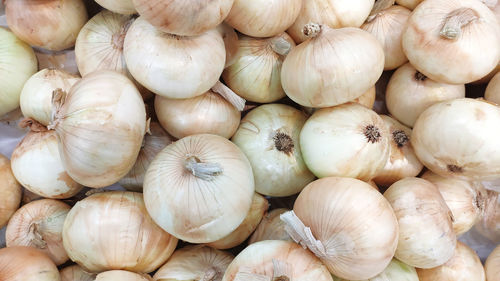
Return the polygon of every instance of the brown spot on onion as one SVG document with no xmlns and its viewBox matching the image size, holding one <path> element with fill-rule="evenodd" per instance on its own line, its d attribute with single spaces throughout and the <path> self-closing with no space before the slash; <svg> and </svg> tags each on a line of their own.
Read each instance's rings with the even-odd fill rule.
<svg viewBox="0 0 500 281">
<path fill-rule="evenodd" d="M 447 165 L 447 168 L 450 172 L 455 173 L 462 173 L 463 171 L 462 167 L 455 165 Z"/>
<path fill-rule="evenodd" d="M 425 81 L 428 77 L 421 73 L 422 72 L 416 71 L 415 76 L 414 74 L 415 80 L 420 81 Z"/>
</svg>

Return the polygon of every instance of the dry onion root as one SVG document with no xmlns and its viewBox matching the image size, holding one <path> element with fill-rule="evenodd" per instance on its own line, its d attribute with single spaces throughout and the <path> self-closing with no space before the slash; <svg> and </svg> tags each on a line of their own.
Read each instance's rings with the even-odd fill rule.
<svg viewBox="0 0 500 281">
<path fill-rule="evenodd" d="M 46 281 L 61 281 L 60 276 L 56 266 L 48 256 L 34 248 L 21 246 L 16 246 L 14 247 L 9 247 L 0 249 L 0 280 Z"/>
<path fill-rule="evenodd" d="M 271 211 L 264 215 L 264 216 L 250 238 L 249 244 L 265 240 L 277 240 L 292 241 L 292 239 L 286 231 L 285 228 L 286 224 L 280 219 L 280 215 L 291 210 L 288 209 L 280 208 Z"/>
<path fill-rule="evenodd" d="M 17 181 L 11 170 L 10 160 L 4 156 L 5 155 L 0 154 L 0 228 L 6 225 L 8 221 L 18 208 L 20 204 L 22 196 L 22 187 Z"/>
</svg>

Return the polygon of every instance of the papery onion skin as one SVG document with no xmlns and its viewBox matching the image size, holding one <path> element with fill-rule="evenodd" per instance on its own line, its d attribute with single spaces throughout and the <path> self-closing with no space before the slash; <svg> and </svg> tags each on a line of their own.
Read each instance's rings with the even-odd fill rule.
<svg viewBox="0 0 500 281">
<path fill-rule="evenodd" d="M 60 270 L 61 281 L 95 281 L 95 274 L 89 273 L 85 271 L 78 265 L 71 265 L 73 266 L 68 266 Z"/>
<path fill-rule="evenodd" d="M 486 87 L 484 98 L 489 101 L 499 104 L 500 104 L 500 72 L 498 72 L 490 81 L 488 84 L 487 89 Z"/>
<path fill-rule="evenodd" d="M 279 197 L 296 194 L 315 178 L 305 165 L 301 151 L 299 139 L 300 132 L 307 118 L 304 113 L 290 106 L 279 104 L 267 104 L 258 107 L 249 112 L 243 119 L 232 140 L 245 154 L 252 165 L 256 191 L 265 195 Z"/>
<path fill-rule="evenodd" d="M 419 276 L 418 278 L 417 272 L 415 268 L 404 263 L 394 258 L 392 260 L 383 272 L 376 276 L 372 278 L 365 280 L 360 281 L 419 281 Z M 348 281 L 343 279 L 333 276 L 333 281 Z"/>
<path fill-rule="evenodd" d="M 382 46 L 372 34 L 358 28 L 351 27 L 336 29 L 332 29 L 324 25 L 320 25 L 320 33 L 313 38 L 293 48 L 284 60 L 281 72 L 281 79 L 283 88 L 289 98 L 302 106 L 317 107 L 328 107 L 348 102 L 360 96 L 373 87 L 383 72 L 384 64 L 384 52 Z"/>
<path fill-rule="evenodd" d="M 313 281 L 331 281 L 332 278 L 326 267 L 322 264 L 320 260 L 311 253 L 295 243 L 290 241 L 268 240 L 254 243 L 248 246 L 236 256 L 227 269 L 222 280 L 223 281 L 233 281 L 239 272 L 248 272 L 253 274 L 262 275 L 272 278 L 276 269 L 274 265 L 275 262 L 282 262 L 286 264 L 288 269 L 283 276 L 273 276 L 280 280 L 290 280 Z"/>
<path fill-rule="evenodd" d="M 500 245 L 499 245 L 491 252 L 486 261 L 484 267 L 486 274 L 486 280 L 489 281 L 499 281 L 500 279 Z"/>
<path fill-rule="evenodd" d="M 494 243 L 500 244 L 500 193 L 492 190 L 487 190 L 487 198 L 485 203 L 485 207 L 484 214 L 480 221 L 475 224 L 474 229 L 482 235 Z"/>
<path fill-rule="evenodd" d="M 156 95 L 154 105 L 157 116 L 160 123 L 165 130 L 173 136 L 179 139 L 192 135 L 199 134 L 212 134 L 219 135 L 225 138 L 230 138 L 236 131 L 240 122 L 241 114 L 235 107 L 220 95 L 211 90 L 201 95 L 186 99 L 173 99 Z"/>
<path fill-rule="evenodd" d="M 317 110 L 305 123 L 300 134 L 300 143 L 302 155 L 309 170 L 319 178 L 331 176 L 352 177 L 367 181 L 373 178 L 384 166 L 389 156 L 390 147 L 389 132 L 383 121 L 375 112 L 356 103 L 348 103 L 338 106 Z"/>
<path fill-rule="evenodd" d="M 11 169 L 10 160 L 4 156 L 5 155 L 0 154 L 0 228 L 6 225 L 8 221 L 18 208 L 20 204 L 22 196 L 22 188 L 15 178 L 13 174 Z"/>
<path fill-rule="evenodd" d="M 0 90 L 0 116 L 2 116 L 18 107 L 20 103 L 20 95 L 24 84 L 37 70 L 37 62 L 35 54 L 32 48 L 27 44 L 19 39 L 11 32 L 6 29 L 0 27 L 0 83 L 2 86 Z"/>
<path fill-rule="evenodd" d="M 85 3 L 81 0 L 67 0 L 63 1 L 53 0 L 38 1 L 26 0 L 6 0 L 6 15 L 9 28 L 22 40 L 31 45 L 54 51 L 60 51 L 74 46 L 78 33 L 88 18 Z"/>
<path fill-rule="evenodd" d="M 453 177 L 468 180 L 485 180 L 498 178 L 500 171 L 500 153 L 498 153 L 498 144 L 500 140 L 500 132 L 497 128 L 500 121 L 500 108 L 487 102 L 466 98 L 438 103 L 428 108 L 418 118 L 413 129 L 411 141 L 416 155 L 425 166 L 435 173 L 445 177 Z"/>
<path fill-rule="evenodd" d="M 60 201 L 49 199 L 42 199 L 27 204 L 21 207 L 11 218 L 7 226 L 6 235 L 6 243 L 7 247 L 18 246 L 27 246 L 36 248 L 51 258 L 57 266 L 64 263 L 69 259 L 62 244 L 62 230 L 65 218 L 70 209 L 70 206 Z"/>
<path fill-rule="evenodd" d="M 413 12 L 408 21 L 406 29 L 403 34 L 402 41 L 403 48 L 410 62 L 421 72 L 435 81 L 452 84 L 463 84 L 475 81 L 487 75 L 497 66 L 500 59 L 500 26 L 493 12 L 481 2 L 476 0 L 435 0 L 422 2 Z M 461 22 L 453 17 L 454 13 L 463 17 L 462 20 L 472 20 L 456 30 L 446 29 L 446 22 Z"/>
<path fill-rule="evenodd" d="M 373 180 L 376 183 L 383 186 L 389 186 L 395 182 L 406 177 L 414 177 L 418 175 L 423 168 L 423 164 L 418 160 L 412 147 L 410 140 L 412 132 L 411 129 L 403 125 L 396 120 L 386 115 L 380 115 L 389 130 L 391 140 L 390 143 L 390 155 L 384 167 Z"/>
<path fill-rule="evenodd" d="M 124 54 L 127 67 L 134 78 L 142 85 L 156 94 L 171 98 L 189 98 L 203 94 L 216 84 L 224 68 L 226 55 L 224 42 L 220 33 L 215 29 L 210 30 L 198 36 L 192 37 L 181 37 L 160 32 L 143 18 L 139 16 L 130 27 L 125 38 L 124 47 Z"/>
<path fill-rule="evenodd" d="M 166 231 L 178 238 L 191 243 L 209 243 L 227 236 L 241 224 L 249 210 L 254 192 L 254 179 L 251 166 L 247 158 L 236 145 L 224 138 L 216 135 L 202 134 L 184 138 L 168 146 L 158 154 L 146 172 L 143 190 L 145 203 L 148 211 L 155 222 Z M 208 172 L 203 171 L 203 165 L 208 166 Z"/>
<path fill-rule="evenodd" d="M 427 77 L 423 74 L 418 72 L 409 62 L 396 70 L 389 80 L 385 94 L 385 100 L 388 111 L 400 122 L 409 127 L 413 127 L 418 116 L 427 108 L 434 104 L 442 101 L 456 99 L 465 97 L 465 84 L 455 85 L 437 82 Z"/>
<path fill-rule="evenodd" d="M 252 235 L 248 243 L 250 244 L 261 241 L 266 240 L 276 240 L 293 241 L 291 237 L 288 234 L 285 229 L 285 223 L 280 219 L 280 215 L 291 210 L 284 208 L 278 208 L 280 209 L 275 209 L 265 214 L 261 221 Z"/>
<path fill-rule="evenodd" d="M 130 14 L 134 14 L 137 12 L 134 5 L 132 0 L 95 0 L 98 4 L 110 11 L 121 14 L 129 15 Z"/>
<path fill-rule="evenodd" d="M 224 273 L 234 257 L 232 254 L 205 246 L 201 246 L 188 246 L 175 251 L 174 253 L 164 265 L 158 269 L 154 276 L 154 281 L 170 280 L 174 281 L 191 280 L 202 280 L 219 281 L 223 278 Z"/>
<path fill-rule="evenodd" d="M 399 5 L 400 5 L 407 8 L 411 10 L 416 9 L 414 8 L 418 6 L 418 4 L 425 0 L 396 0 L 395 2 Z"/>
<path fill-rule="evenodd" d="M 56 69 L 44 69 L 31 76 L 25 83 L 20 96 L 20 106 L 24 116 L 28 118 L 32 118 L 42 124 L 46 126 L 51 122 L 52 114 L 52 92 L 60 87 L 64 91 L 69 91 L 74 84 L 80 80 L 80 77 L 68 73 L 62 70 Z"/>
<path fill-rule="evenodd" d="M 229 14 L 225 20 L 230 25 L 243 34 L 254 37 L 271 37 L 281 33 L 291 26 L 299 14 L 301 7 L 307 3 L 300 0 L 274 0 L 270 1 L 264 0 L 255 0 L 251 1 L 241 0 L 234 0 L 234 3 Z"/>
<path fill-rule="evenodd" d="M 479 258 L 475 251 L 462 242 L 458 241 L 456 247 L 453 257 L 443 265 L 429 269 L 417 269 L 418 276 L 420 281 L 486 281 L 485 276 L 485 271 Z"/>
<path fill-rule="evenodd" d="M 452 225 L 452 214 L 438 190 L 436 186 L 430 182 L 423 179 L 409 177 L 396 182 L 385 191 L 384 195 L 390 203 L 398 219 L 399 227 L 399 240 L 395 255 L 396 258 L 409 265 L 421 268 L 432 268 L 443 264 L 449 260 L 453 255 L 457 241 Z"/>
<path fill-rule="evenodd" d="M 147 212 L 141 194 L 133 192 L 114 191 L 94 194 L 76 203 L 69 213 L 65 221 L 63 231 L 63 240 L 64 246 L 70 258 L 89 272 L 101 272 L 107 270 L 120 269 L 146 273 L 154 270 L 166 261 L 173 252 L 177 244 L 177 239 L 164 231 L 155 224 Z"/>
<path fill-rule="evenodd" d="M 146 129 L 146 114 L 143 100 L 134 84 L 125 76 L 117 72 L 104 70 L 91 73 L 75 84 L 56 112 L 54 121 L 51 125 L 57 133 L 59 140 L 59 150 L 63 164 L 71 178 L 83 185 L 95 188 L 108 186 L 116 182 L 124 176 L 131 170 L 139 153 Z"/>
<path fill-rule="evenodd" d="M 23 280 L 24 281 L 60 281 L 61 279 L 56 266 L 50 258 L 36 249 L 29 247 L 17 246 L 15 247 L 9 247 L 0 249 L 0 280 L 17 281 Z"/>
<path fill-rule="evenodd" d="M 148 281 L 152 279 L 149 276 L 143 275 L 138 274 L 133 272 L 122 270 L 110 270 L 112 271 L 108 271 L 97 274 L 95 281 L 118 281 L 116 280 L 125 281 Z"/>
</svg>

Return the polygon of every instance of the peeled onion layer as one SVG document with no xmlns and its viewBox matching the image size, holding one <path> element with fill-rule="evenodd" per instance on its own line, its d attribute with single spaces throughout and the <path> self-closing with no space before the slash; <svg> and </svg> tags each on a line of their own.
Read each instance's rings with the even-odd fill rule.
<svg viewBox="0 0 500 281">
<path fill-rule="evenodd" d="M 46 255 L 34 248 L 21 246 L 16 246 L 14 247 L 9 247 L 0 249 L 0 280 L 12 280 L 35 281 L 60 281 L 61 279 L 56 266 L 50 258 Z"/>
<path fill-rule="evenodd" d="M 419 276 L 417 274 L 417 270 L 413 267 L 406 264 L 394 258 L 392 260 L 382 273 L 372 278 L 365 280 L 358 280 L 361 281 L 423 281 L 419 280 Z M 349 281 L 344 279 L 343 279 L 333 276 L 333 281 Z"/>
<path fill-rule="evenodd" d="M 277 240 L 292 241 L 292 238 L 288 234 L 285 229 L 285 223 L 280 219 L 280 215 L 291 210 L 284 208 L 279 208 L 271 211 L 264 215 L 264 216 L 250 238 L 249 244 L 265 240 Z"/>
<path fill-rule="evenodd" d="M 491 252 L 486 261 L 484 267 L 486 275 L 486 280 L 489 281 L 496 281 L 500 280 L 500 245 L 499 245 Z"/>
<path fill-rule="evenodd" d="M 22 195 L 22 187 L 17 181 L 11 170 L 10 160 L 6 157 L 0 153 L 0 220 L 0 228 L 2 228 L 6 225 L 10 218 L 15 212 L 19 207 L 21 201 Z"/>
</svg>

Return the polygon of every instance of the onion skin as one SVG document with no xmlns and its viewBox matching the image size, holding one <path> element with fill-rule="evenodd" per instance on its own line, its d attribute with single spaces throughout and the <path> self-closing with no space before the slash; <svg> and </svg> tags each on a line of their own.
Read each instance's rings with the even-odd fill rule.
<svg viewBox="0 0 500 281">
<path fill-rule="evenodd" d="M 9 247 L 0 249 L 0 280 L 17 281 L 60 281 L 61 279 L 56 266 L 48 256 L 33 248 L 29 247 L 18 246 L 16 247 Z"/>
<path fill-rule="evenodd" d="M 486 274 L 486 280 L 489 281 L 499 281 L 500 279 L 500 245 L 499 245 L 492 251 L 486 261 L 484 266 Z"/>
<path fill-rule="evenodd" d="M 114 281 L 118 280 L 123 281 L 147 281 L 152 279 L 149 276 L 137 274 L 137 273 L 121 270 L 110 270 L 112 271 L 108 271 L 97 274 L 95 281 Z"/>
<path fill-rule="evenodd" d="M 365 280 L 361 281 L 419 281 L 416 269 L 415 268 L 404 263 L 394 258 L 393 259 L 383 272 L 376 276 L 372 278 Z M 348 281 L 343 279 L 333 276 L 333 281 Z"/>
<path fill-rule="evenodd" d="M 224 41 L 226 53 L 226 57 L 225 68 L 232 65 L 235 62 L 236 58 L 236 52 L 237 54 L 239 48 L 238 35 L 234 29 L 226 23 L 224 21 L 222 24 L 218 25 L 216 29 L 221 35 Z"/>
<path fill-rule="evenodd" d="M 487 190 L 487 198 L 486 198 L 484 214 L 480 221 L 473 228 L 478 231 L 481 235 L 487 238 L 494 243 L 499 244 L 500 242 L 500 193 L 491 190 Z"/>
<path fill-rule="evenodd" d="M 61 281 L 95 281 L 95 274 L 85 272 L 79 265 L 71 265 L 73 266 L 68 266 L 60 270 Z"/>
<path fill-rule="evenodd" d="M 396 0 L 395 2 L 399 5 L 400 5 L 407 8 L 411 10 L 416 9 L 414 8 L 418 6 L 418 4 L 425 0 Z"/>
<path fill-rule="evenodd" d="M 288 234 L 285 229 L 285 223 L 280 219 L 280 215 L 291 210 L 283 208 L 279 208 L 271 211 L 264 215 L 264 216 L 250 238 L 249 243 L 250 244 L 261 241 L 268 240 L 275 240 L 294 241 Z"/>
<path fill-rule="evenodd" d="M 353 102 L 359 103 L 367 108 L 372 109 L 374 105 L 376 97 L 376 89 L 374 85 L 373 87 L 369 89 L 369 90 L 359 97 L 353 100 Z"/>
<path fill-rule="evenodd" d="M 498 72 L 490 81 L 485 91 L 485 95 L 484 96 L 486 100 L 493 102 L 497 104 L 500 104 L 500 72 Z"/>
<path fill-rule="evenodd" d="M 0 155 L 0 228 L 3 228 L 7 223 L 10 218 L 15 212 L 18 208 L 20 204 L 22 196 L 22 188 L 15 178 L 13 174 L 11 169 L 10 160 L 1 154 Z"/>
<path fill-rule="evenodd" d="M 109 10 L 116 13 L 123 14 L 127 15 L 134 14 L 137 12 L 133 4 L 133 0 L 95 0 L 97 3 L 108 10 Z"/>
</svg>

